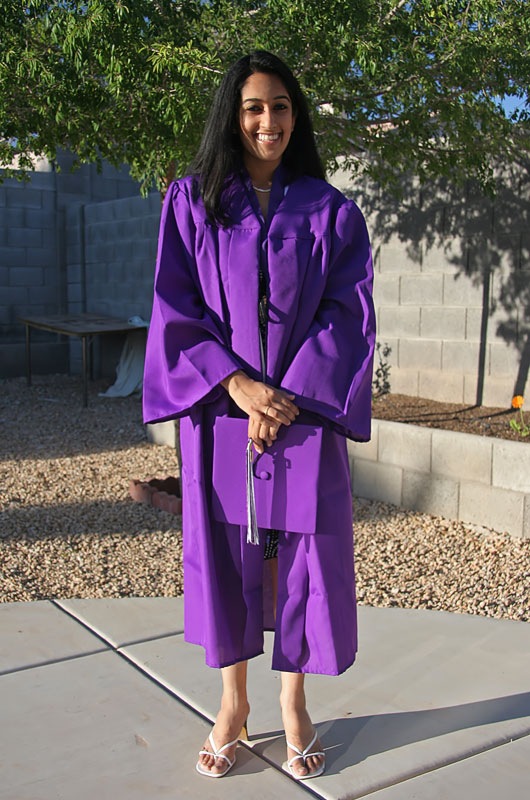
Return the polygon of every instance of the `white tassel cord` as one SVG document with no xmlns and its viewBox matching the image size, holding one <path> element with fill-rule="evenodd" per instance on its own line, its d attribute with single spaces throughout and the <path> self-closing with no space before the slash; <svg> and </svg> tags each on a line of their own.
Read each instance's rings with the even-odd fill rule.
<svg viewBox="0 0 530 800">
<path fill-rule="evenodd" d="M 249 437 L 247 447 L 246 470 L 247 518 L 247 543 L 259 545 L 259 534 L 256 515 L 254 483 L 253 468 L 253 441 Z"/>
</svg>

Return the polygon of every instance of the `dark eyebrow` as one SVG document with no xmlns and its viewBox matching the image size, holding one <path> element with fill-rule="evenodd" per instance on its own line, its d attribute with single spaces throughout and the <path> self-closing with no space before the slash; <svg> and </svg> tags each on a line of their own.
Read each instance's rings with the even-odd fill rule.
<svg viewBox="0 0 530 800">
<path fill-rule="evenodd" d="M 264 101 L 260 98 L 245 98 L 247 99 L 243 100 L 244 103 L 249 102 L 262 102 Z M 281 99 L 285 99 L 291 102 L 290 97 L 285 95 L 280 95 L 273 98 L 275 100 Z"/>
</svg>

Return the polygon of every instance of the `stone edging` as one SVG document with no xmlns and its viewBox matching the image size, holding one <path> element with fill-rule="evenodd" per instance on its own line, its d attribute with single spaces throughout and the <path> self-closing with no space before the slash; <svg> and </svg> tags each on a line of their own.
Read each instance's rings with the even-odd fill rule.
<svg viewBox="0 0 530 800">
<path fill-rule="evenodd" d="M 353 495 L 387 502 L 406 508 L 473 523 L 518 537 L 530 538 L 530 446 L 525 443 L 375 419 L 372 422 L 372 440 L 368 443 L 348 442 L 348 452 L 352 476 Z"/>
</svg>

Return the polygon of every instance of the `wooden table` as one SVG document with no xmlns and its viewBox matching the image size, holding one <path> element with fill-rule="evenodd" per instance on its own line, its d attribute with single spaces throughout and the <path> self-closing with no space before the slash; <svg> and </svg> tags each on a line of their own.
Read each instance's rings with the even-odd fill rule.
<svg viewBox="0 0 530 800">
<path fill-rule="evenodd" d="M 63 314 L 40 316 L 19 317 L 18 320 L 26 326 L 26 366 L 27 384 L 31 386 L 31 337 L 30 328 L 35 328 L 69 336 L 81 338 L 82 344 L 83 400 L 83 406 L 87 407 L 88 401 L 87 366 L 89 361 L 91 379 L 93 379 L 93 338 L 98 335 L 113 333 L 123 333 L 144 328 L 140 325 L 129 324 L 126 320 L 93 313 L 79 313 L 75 314 Z"/>
</svg>

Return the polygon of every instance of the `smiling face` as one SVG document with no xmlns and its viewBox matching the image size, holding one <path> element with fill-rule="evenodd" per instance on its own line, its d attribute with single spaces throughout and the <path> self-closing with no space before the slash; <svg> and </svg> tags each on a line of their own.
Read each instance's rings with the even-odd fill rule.
<svg viewBox="0 0 530 800">
<path fill-rule="evenodd" d="M 263 172 L 265 166 L 272 172 L 279 164 L 291 137 L 295 122 L 291 100 L 283 83 L 277 75 L 266 73 L 253 73 L 246 80 L 241 91 L 241 100 L 239 117 L 240 127 L 239 135 L 244 149 L 244 162 L 250 174 Z"/>
</svg>

